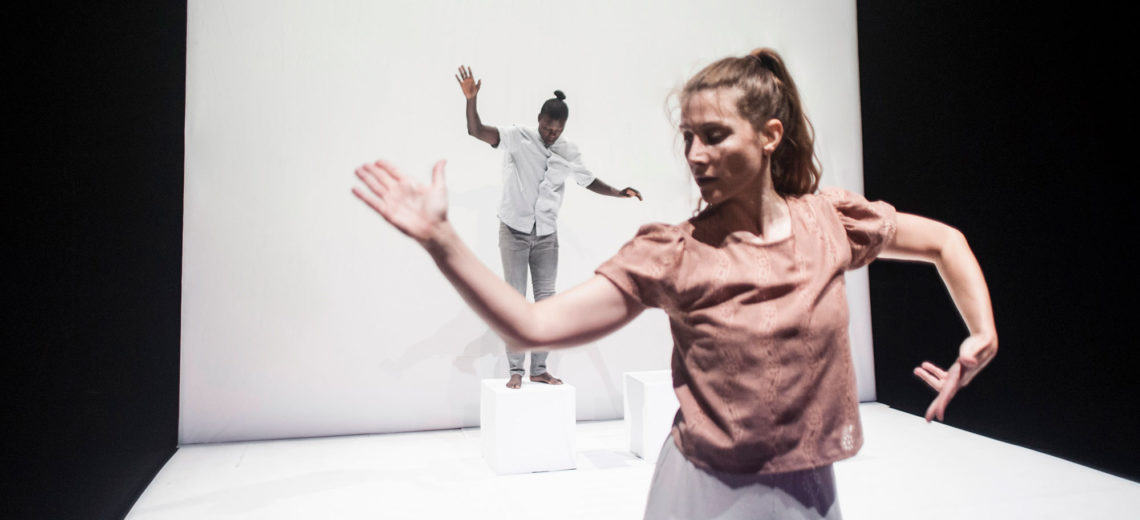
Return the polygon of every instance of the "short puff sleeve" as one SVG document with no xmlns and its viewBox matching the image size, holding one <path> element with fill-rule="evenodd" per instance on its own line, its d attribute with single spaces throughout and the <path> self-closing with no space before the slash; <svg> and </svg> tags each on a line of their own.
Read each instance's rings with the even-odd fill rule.
<svg viewBox="0 0 1140 520">
<path fill-rule="evenodd" d="M 684 247 L 684 232 L 676 226 L 657 223 L 642 226 L 634 238 L 625 244 L 616 255 L 597 268 L 595 272 L 607 278 L 620 289 L 645 306 L 672 309 L 677 294 L 676 283 Z"/>
<path fill-rule="evenodd" d="M 851 262 L 847 269 L 856 269 L 871 263 L 893 239 L 897 229 L 897 217 L 895 208 L 884 201 L 869 201 L 861 195 L 838 188 L 821 189 L 820 194 L 830 202 L 845 230 L 851 253 Z"/>
</svg>

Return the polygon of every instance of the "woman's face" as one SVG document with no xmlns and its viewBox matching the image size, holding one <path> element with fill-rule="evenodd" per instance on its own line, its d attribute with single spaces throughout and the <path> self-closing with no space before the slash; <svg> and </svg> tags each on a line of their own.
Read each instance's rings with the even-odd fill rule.
<svg viewBox="0 0 1140 520">
<path fill-rule="evenodd" d="M 689 96 L 683 104 L 680 128 L 684 138 L 686 159 L 704 200 L 711 206 L 733 198 L 754 200 L 760 196 L 764 183 L 763 175 L 768 175 L 764 147 L 770 141 L 767 137 L 755 131 L 750 122 L 739 115 L 735 105 L 742 92 L 737 88 L 703 89 Z"/>
</svg>

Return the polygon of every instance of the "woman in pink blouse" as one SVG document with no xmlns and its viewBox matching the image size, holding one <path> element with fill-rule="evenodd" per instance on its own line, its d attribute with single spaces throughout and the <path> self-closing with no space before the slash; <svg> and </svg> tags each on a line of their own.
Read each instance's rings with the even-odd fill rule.
<svg viewBox="0 0 1140 520">
<path fill-rule="evenodd" d="M 672 372 L 680 409 L 656 466 L 645 518 L 840 518 L 831 463 L 855 455 L 862 442 L 848 336 L 843 273 L 882 258 L 934 262 L 969 330 L 955 361 L 946 371 L 926 361 L 914 372 L 939 393 L 926 412 L 926 420 L 942 419 L 948 402 L 995 356 L 997 339 L 988 291 L 981 271 L 963 235 L 951 227 L 842 190 L 818 188 L 820 171 L 814 159 L 812 126 L 804 114 L 795 85 L 778 53 L 761 48 L 744 57 L 727 57 L 708 66 L 688 81 L 680 95 L 686 158 L 707 207 L 694 218 L 676 225 L 648 224 L 586 283 L 532 305 L 477 260 L 448 223 L 443 160 L 435 165 L 431 186 L 416 184 L 382 160 L 355 170 L 367 188 L 352 191 L 393 225 L 421 244 L 471 307 L 504 339 L 518 348 L 557 348 L 584 344 L 617 330 L 648 307 L 661 308 L 669 315 L 674 342 Z"/>
</svg>

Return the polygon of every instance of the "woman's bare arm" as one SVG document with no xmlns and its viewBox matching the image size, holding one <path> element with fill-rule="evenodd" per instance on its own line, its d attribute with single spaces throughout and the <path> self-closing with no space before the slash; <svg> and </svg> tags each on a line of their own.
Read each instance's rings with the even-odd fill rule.
<svg viewBox="0 0 1140 520">
<path fill-rule="evenodd" d="M 355 174 L 367 185 L 367 190 L 354 186 L 353 193 L 399 230 L 420 243 L 471 308 L 514 348 L 557 348 L 583 344 L 611 333 L 635 318 L 645 308 L 603 277 L 597 276 L 572 289 L 533 304 L 487 268 L 461 240 L 447 220 L 443 160 L 435 165 L 431 187 L 410 180 L 384 160 L 358 167 Z"/>
<path fill-rule="evenodd" d="M 915 368 L 915 374 L 940 393 L 926 412 L 926 420 L 938 419 L 943 420 L 946 407 L 959 388 L 968 384 L 992 359 L 999 347 L 989 292 L 982 271 L 964 236 L 958 230 L 939 222 L 912 214 L 898 213 L 897 234 L 881 253 L 880 258 L 929 262 L 935 265 L 970 333 L 969 337 L 960 345 L 958 358 L 947 371 L 927 361 Z"/>
</svg>

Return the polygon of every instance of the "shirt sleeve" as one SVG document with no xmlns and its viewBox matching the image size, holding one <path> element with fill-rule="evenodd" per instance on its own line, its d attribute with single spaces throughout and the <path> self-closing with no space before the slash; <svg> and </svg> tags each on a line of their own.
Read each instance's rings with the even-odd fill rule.
<svg viewBox="0 0 1140 520">
<path fill-rule="evenodd" d="M 838 188 L 826 188 L 821 190 L 821 195 L 830 202 L 844 228 L 851 253 L 851 262 L 847 269 L 857 269 L 870 263 L 881 253 L 884 246 L 892 241 L 897 229 L 897 217 L 895 208 L 884 201 L 869 201 L 861 195 Z"/>
<path fill-rule="evenodd" d="M 496 147 L 506 151 L 511 152 L 517 149 L 522 137 L 522 130 L 518 127 L 513 125 L 508 127 L 499 127 L 499 145 Z"/>
<path fill-rule="evenodd" d="M 586 168 L 582 162 L 580 152 L 577 146 L 569 142 L 559 142 L 552 149 L 552 153 L 562 158 L 568 165 L 570 174 L 578 185 L 584 187 L 589 185 L 596 179 L 596 175 Z"/>
<path fill-rule="evenodd" d="M 607 278 L 620 289 L 642 304 L 651 307 L 670 309 L 675 301 L 677 292 L 677 278 L 684 246 L 683 233 L 678 227 L 664 224 L 648 224 L 641 227 L 635 237 L 621 248 L 616 255 L 597 268 L 595 272 Z"/>
</svg>

